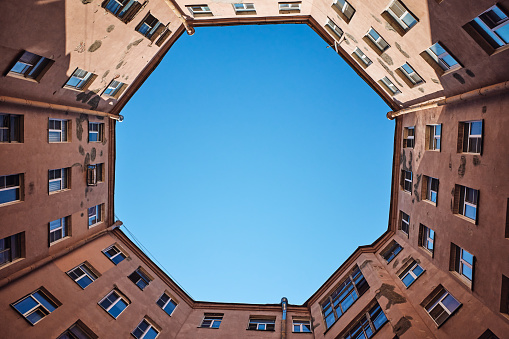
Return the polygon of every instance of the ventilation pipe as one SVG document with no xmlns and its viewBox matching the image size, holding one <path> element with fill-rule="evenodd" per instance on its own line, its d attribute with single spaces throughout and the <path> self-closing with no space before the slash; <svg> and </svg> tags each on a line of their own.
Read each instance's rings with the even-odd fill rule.
<svg viewBox="0 0 509 339">
<path fill-rule="evenodd" d="M 286 322 L 287 313 L 288 299 L 285 297 L 284 296 L 281 300 L 282 312 L 282 322 L 281 339 L 286 339 L 287 336 L 286 335 L 287 329 L 286 331 L 287 320 Z"/>
</svg>

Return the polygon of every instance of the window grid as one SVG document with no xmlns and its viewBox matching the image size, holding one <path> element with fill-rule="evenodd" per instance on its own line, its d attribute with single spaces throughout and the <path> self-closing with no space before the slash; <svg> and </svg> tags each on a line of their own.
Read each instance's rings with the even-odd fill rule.
<svg viewBox="0 0 509 339">
<path fill-rule="evenodd" d="M 280 11 L 291 10 L 300 10 L 301 3 L 299 2 L 297 3 L 279 3 L 279 9 Z"/>
<path fill-rule="evenodd" d="M 400 253 L 402 249 L 401 245 L 394 240 L 387 247 L 387 248 L 382 251 L 381 256 L 389 263 Z"/>
<path fill-rule="evenodd" d="M 343 34 L 343 32 L 339 26 L 338 26 L 329 18 L 327 19 L 327 23 L 326 25 L 339 37 L 337 38 L 341 38 Z"/>
<path fill-rule="evenodd" d="M 201 324 L 200 327 L 203 328 L 219 328 L 223 318 L 223 315 L 218 315 L 220 314 L 215 315 L 211 314 L 205 314 Z"/>
<path fill-rule="evenodd" d="M 144 290 L 149 284 L 151 280 L 147 275 L 147 274 L 142 271 L 141 268 L 137 268 L 132 274 L 128 276 L 129 279 L 142 290 Z"/>
<path fill-rule="evenodd" d="M 130 304 L 126 301 L 114 290 L 110 292 L 107 296 L 100 301 L 99 304 L 103 309 L 116 319 L 127 307 Z"/>
<path fill-rule="evenodd" d="M 400 274 L 400 278 L 407 288 L 424 272 L 424 270 L 415 260 Z"/>
<path fill-rule="evenodd" d="M 417 23 L 417 19 L 410 13 L 400 1 L 393 1 L 393 3 L 388 7 L 387 11 L 397 22 L 406 32 L 411 28 Z"/>
<path fill-rule="evenodd" d="M 64 238 L 68 236 L 68 226 L 70 217 L 65 217 L 50 222 L 49 225 L 49 232 L 50 244 Z"/>
<path fill-rule="evenodd" d="M 115 265 L 117 265 L 127 257 L 125 254 L 114 245 L 113 245 L 102 251 Z"/>
<path fill-rule="evenodd" d="M 471 121 L 464 123 L 464 141 L 463 139 L 464 145 L 463 152 L 474 153 L 481 154 L 482 134 L 482 121 Z"/>
<path fill-rule="evenodd" d="M 345 0 L 334 0 L 333 2 L 333 6 L 334 6 L 342 13 L 343 13 L 348 22 L 351 19 L 355 13 L 355 9 Z"/>
<path fill-rule="evenodd" d="M 413 85 L 418 85 L 424 82 L 424 81 L 415 71 L 407 62 L 400 67 L 400 69 L 404 75 L 408 78 Z"/>
<path fill-rule="evenodd" d="M 387 76 L 386 76 L 382 78 L 381 81 L 392 93 L 394 95 L 401 93 L 401 91 L 391 82 Z"/>
<path fill-rule="evenodd" d="M 375 30 L 371 27 L 367 34 L 368 37 L 382 52 L 389 48 L 390 46 Z"/>
<path fill-rule="evenodd" d="M 372 61 L 367 57 L 365 53 L 361 51 L 357 46 L 356 48 L 354 51 L 354 52 L 359 58 L 366 66 L 366 67 L 372 64 Z"/>
<path fill-rule="evenodd" d="M 102 123 L 93 122 L 89 122 L 89 142 L 102 142 L 103 136 L 102 138 L 104 124 Z"/>
<path fill-rule="evenodd" d="M 401 211 L 400 210 L 401 216 L 401 223 L 400 228 L 404 233 L 408 235 L 409 234 L 410 216 L 407 214 Z"/>
<path fill-rule="evenodd" d="M 12 305 L 19 313 L 33 325 L 37 323 L 52 312 L 58 307 L 50 298 L 48 298 L 44 292 L 40 290 L 37 290 L 29 295 L 14 303 Z"/>
<path fill-rule="evenodd" d="M 65 85 L 65 87 L 72 88 L 80 90 L 84 88 L 92 77 L 93 73 L 89 72 L 86 71 L 78 68 L 73 73 Z"/>
<path fill-rule="evenodd" d="M 84 289 L 93 282 L 97 279 L 97 275 L 90 270 L 85 263 L 83 263 L 66 273 L 70 276 L 70 278 L 74 280 L 82 289 Z"/>
<path fill-rule="evenodd" d="M 474 19 L 473 21 L 476 25 L 475 26 L 482 34 L 494 48 L 498 48 L 507 45 L 509 42 L 509 31 L 506 26 L 509 24 L 509 19 L 506 13 L 497 5 L 495 5 Z"/>
<path fill-rule="evenodd" d="M 114 80 L 112 80 L 104 92 L 104 94 L 111 97 L 115 97 L 124 84 L 121 82 Z"/>
<path fill-rule="evenodd" d="M 441 126 L 440 124 L 438 125 L 428 125 L 429 136 L 429 140 L 428 149 L 431 150 L 440 150 L 441 148 Z"/>
<path fill-rule="evenodd" d="M 48 186 L 49 192 L 56 192 L 64 190 L 68 188 L 68 170 L 67 168 L 63 168 L 61 169 L 57 169 L 49 170 L 49 182 Z"/>
<path fill-rule="evenodd" d="M 468 187 L 460 186 L 461 191 L 460 194 L 460 204 L 459 213 L 464 216 L 475 221 L 477 220 L 477 214 L 478 190 L 472 189 Z"/>
<path fill-rule="evenodd" d="M 235 12 L 253 12 L 255 11 L 255 7 L 253 3 L 235 3 L 233 5 Z"/>
<path fill-rule="evenodd" d="M 99 205 L 93 206 L 89 208 L 88 209 L 88 226 L 89 228 L 94 226 L 98 224 L 103 221 L 102 218 L 102 209 L 103 203 Z"/>
<path fill-rule="evenodd" d="M 448 52 L 445 49 L 439 42 L 437 42 L 426 50 L 426 51 L 437 64 L 445 71 L 453 70 L 461 67 L 457 60 Z"/>
<path fill-rule="evenodd" d="M 5 264 L 9 263 L 21 257 L 22 253 L 21 252 L 21 248 L 22 244 L 21 242 L 22 232 L 14 235 L 6 237 L 7 238 L 0 239 L 0 267 Z"/>
<path fill-rule="evenodd" d="M 433 253 L 434 249 L 434 242 L 435 232 L 431 229 L 425 226 L 423 226 L 424 228 L 424 238 L 423 247 L 429 251 Z"/>
<path fill-rule="evenodd" d="M 5 143 L 22 142 L 22 116 L 18 115 L 4 114 L 0 114 L 0 143 Z"/>
<path fill-rule="evenodd" d="M 57 119 L 49 119 L 48 141 L 51 143 L 66 142 L 67 142 L 67 131 L 68 129 L 67 124 L 68 124 L 67 120 Z"/>
<path fill-rule="evenodd" d="M 461 304 L 446 290 L 442 287 L 436 296 L 427 304 L 425 308 L 428 313 L 438 326 L 441 326 L 447 319 Z"/>
<path fill-rule="evenodd" d="M 274 331 L 275 329 L 275 320 L 271 319 L 256 319 L 250 318 L 248 326 L 248 330 L 267 331 Z"/>
<path fill-rule="evenodd" d="M 302 333 L 310 333 L 311 331 L 311 325 L 309 320 L 295 320 L 294 318 L 293 323 L 293 332 Z"/>
<path fill-rule="evenodd" d="M 171 316 L 177 306 L 177 304 L 168 294 L 164 293 L 163 293 L 156 303 L 160 308 L 164 310 L 167 314 Z"/>
<path fill-rule="evenodd" d="M 21 174 L 12 175 L 0 176 L 0 205 L 2 204 L 21 200 Z"/>
<path fill-rule="evenodd" d="M 13 67 L 9 72 L 9 74 L 20 77 L 37 80 L 37 79 L 41 73 L 51 62 L 51 60 L 41 56 L 25 51 L 22 56 L 21 56 Z"/>
<path fill-rule="evenodd" d="M 372 307 L 364 314 L 362 318 L 353 324 L 347 331 L 343 338 L 348 339 L 371 338 L 386 322 L 387 324 L 387 319 L 381 308 L 376 301 L 373 307 Z"/>
<path fill-rule="evenodd" d="M 153 339 L 157 337 L 159 333 L 159 331 L 149 322 L 145 319 L 144 318 L 132 333 L 133 336 L 139 339 L 148 338 Z"/>
<path fill-rule="evenodd" d="M 460 274 L 469 280 L 472 281 L 473 277 L 473 255 L 461 248 L 460 247 L 459 268 L 458 266 L 459 272 Z"/>
<path fill-rule="evenodd" d="M 439 183 L 438 179 L 430 177 L 428 177 L 427 180 L 427 190 L 426 199 L 436 204 L 437 202 L 438 189 Z"/>
<path fill-rule="evenodd" d="M 411 193 L 412 185 L 412 172 L 404 170 L 402 171 L 403 179 L 403 190 L 407 192 Z"/>
<path fill-rule="evenodd" d="M 207 5 L 198 6 L 200 5 L 196 6 L 190 6 L 188 7 L 189 9 L 192 14 L 197 14 L 212 13 L 210 9 Z"/>
</svg>

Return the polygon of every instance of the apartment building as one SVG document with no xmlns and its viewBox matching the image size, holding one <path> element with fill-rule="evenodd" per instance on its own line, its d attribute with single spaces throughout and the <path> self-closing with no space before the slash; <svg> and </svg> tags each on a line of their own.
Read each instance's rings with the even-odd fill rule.
<svg viewBox="0 0 509 339">
<path fill-rule="evenodd" d="M 0 327 L 5 337 L 50 338 L 134 337 L 139 338 L 407 338 L 506 338 L 509 332 L 509 185 L 505 176 L 509 171 L 509 119 L 505 113 L 509 104 L 509 1 L 411 0 L 344 0 L 223 2 L 197 3 L 192 0 L 103 0 L 43 2 L 20 1 L 1 4 L 3 11 L 0 67 L 3 71 L 0 86 L 0 309 L 4 319 Z M 284 298 L 280 304 L 241 304 L 195 301 L 122 233 L 114 215 L 116 126 L 121 110 L 181 35 L 194 33 L 194 27 L 278 23 L 307 24 L 335 50 L 388 104 L 395 127 L 391 207 L 387 231 L 371 245 L 359 247 L 303 305 L 292 305 Z"/>
</svg>

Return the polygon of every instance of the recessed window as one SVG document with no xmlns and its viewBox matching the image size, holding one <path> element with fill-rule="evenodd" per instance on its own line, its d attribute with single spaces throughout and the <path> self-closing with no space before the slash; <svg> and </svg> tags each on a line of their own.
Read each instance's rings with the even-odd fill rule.
<svg viewBox="0 0 509 339">
<path fill-rule="evenodd" d="M 311 333 L 311 325 L 310 320 L 305 320 L 293 319 L 293 332 L 298 333 Z"/>
<path fill-rule="evenodd" d="M 0 143 L 18 143 L 23 142 L 23 116 L 19 115 L 5 114 L 0 114 Z"/>
<path fill-rule="evenodd" d="M 157 300 L 156 304 L 164 310 L 170 317 L 177 306 L 177 304 L 167 293 L 163 293 L 159 299 Z"/>
<path fill-rule="evenodd" d="M 88 133 L 89 137 L 89 142 L 102 142 L 103 140 L 104 127 L 104 123 L 90 122 L 89 123 L 89 129 Z"/>
<path fill-rule="evenodd" d="M 23 53 L 9 72 L 8 75 L 18 77 L 39 81 L 51 65 L 53 61 L 47 58 L 25 51 Z"/>
<path fill-rule="evenodd" d="M 502 287 L 501 291 L 500 308 L 500 312 L 504 314 L 507 318 L 509 315 L 509 279 L 506 275 L 502 275 Z"/>
<path fill-rule="evenodd" d="M 401 185 L 402 189 L 406 192 L 411 193 L 412 187 L 412 172 L 410 171 L 402 170 L 401 175 Z"/>
<path fill-rule="evenodd" d="M 96 164 L 88 165 L 87 168 L 87 185 L 90 186 L 96 186 L 98 182 L 99 183 L 104 181 L 104 164 L 102 163 L 100 164 Z"/>
<path fill-rule="evenodd" d="M 457 272 L 461 276 L 465 278 L 471 283 L 473 279 L 474 261 L 474 256 L 470 253 L 462 248 L 454 244 L 451 244 L 451 257 L 450 270 Z"/>
<path fill-rule="evenodd" d="M 127 257 L 116 245 L 113 245 L 102 251 L 115 265 L 117 265 Z"/>
<path fill-rule="evenodd" d="M 387 50 L 390 46 L 371 26 L 366 36 L 370 39 L 379 50 L 383 52 L 383 51 Z"/>
<path fill-rule="evenodd" d="M 394 240 L 379 254 L 388 262 L 386 263 L 390 263 L 401 251 L 403 249 L 400 244 Z"/>
<path fill-rule="evenodd" d="M 424 271 L 424 270 L 414 259 L 408 266 L 399 276 L 399 277 L 405 285 L 408 288 Z"/>
<path fill-rule="evenodd" d="M 0 267 L 4 265 L 14 261 L 17 259 L 22 258 L 23 254 L 24 238 L 24 232 L 0 239 Z"/>
<path fill-rule="evenodd" d="M 103 94 L 109 97 L 115 98 L 119 98 L 121 93 L 127 85 L 119 81 L 113 80 L 112 80 L 108 86 L 104 91 Z"/>
<path fill-rule="evenodd" d="M 483 125 L 483 121 L 481 120 L 476 121 L 460 122 L 458 129 L 458 153 L 467 153 L 482 154 Z"/>
<path fill-rule="evenodd" d="M 138 1 L 130 0 L 106 0 L 102 2 L 102 7 L 109 11 L 123 22 L 126 23 L 130 22 L 139 11 L 141 10 L 142 6 Z"/>
<path fill-rule="evenodd" d="M 71 217 L 67 216 L 56 220 L 51 221 L 49 224 L 49 238 L 50 244 L 51 244 L 70 235 L 70 221 Z"/>
<path fill-rule="evenodd" d="M 436 205 L 437 201 L 439 184 L 439 180 L 435 178 L 427 176 L 423 176 L 422 187 L 422 199 L 433 203 Z"/>
<path fill-rule="evenodd" d="M 52 312 L 59 306 L 47 293 L 40 289 L 39 289 L 25 297 L 16 302 L 11 305 L 27 320 L 33 325 L 37 323 Z"/>
<path fill-rule="evenodd" d="M 145 319 L 143 319 L 140 323 L 132 333 L 132 334 L 135 338 L 142 339 L 153 339 L 157 337 L 159 333 L 159 332 L 152 323 Z"/>
<path fill-rule="evenodd" d="M 440 286 L 436 289 L 426 299 L 432 299 L 428 302 L 426 302 L 424 307 L 437 326 L 441 326 L 453 313 L 457 309 L 459 308 L 461 304 L 444 288 Z"/>
<path fill-rule="evenodd" d="M 494 334 L 490 329 L 488 329 L 477 339 L 499 339 L 499 337 Z"/>
<path fill-rule="evenodd" d="M 187 6 L 187 7 L 191 13 L 192 14 L 194 15 L 199 14 L 211 15 L 212 13 L 210 9 L 207 5 L 193 5 L 191 6 Z"/>
<path fill-rule="evenodd" d="M 23 174 L 16 174 L 12 175 L 0 176 L 0 205 L 5 204 L 11 202 L 18 201 L 22 200 L 21 189 L 22 184 L 23 180 Z"/>
<path fill-rule="evenodd" d="M 279 11 L 282 12 L 296 12 L 300 11 L 301 7 L 301 2 L 287 2 L 283 3 L 279 3 Z"/>
<path fill-rule="evenodd" d="M 441 123 L 436 125 L 426 125 L 426 139 L 425 144 L 426 150 L 435 150 L 440 151 L 441 149 L 441 133 L 442 127 Z"/>
<path fill-rule="evenodd" d="M 347 23 L 350 21 L 355 13 L 355 10 L 348 1 L 344 0 L 334 0 L 332 5 L 340 15 Z"/>
<path fill-rule="evenodd" d="M 422 247 L 432 254 L 434 253 L 434 249 L 435 233 L 433 230 L 422 224 L 420 224 L 419 231 L 419 236 L 418 243 L 420 247 Z"/>
<path fill-rule="evenodd" d="M 336 39 L 340 39 L 342 37 L 343 33 L 343 32 L 329 17 L 327 20 L 326 27 L 328 30 L 330 32 L 338 38 Z"/>
<path fill-rule="evenodd" d="M 385 76 L 380 81 L 380 82 L 386 90 L 387 91 L 393 95 L 396 95 L 402 92 L 392 83 L 392 82 L 389 78 Z"/>
<path fill-rule="evenodd" d="M 407 63 L 404 63 L 399 69 L 404 76 L 405 78 L 402 79 L 407 79 L 410 83 L 409 82 L 410 87 L 418 85 L 424 83 L 424 81 L 420 75 L 416 73 L 414 69 Z"/>
<path fill-rule="evenodd" d="M 247 327 L 248 330 L 269 331 L 274 331 L 275 329 L 275 318 L 250 318 L 249 320 L 248 329 Z"/>
<path fill-rule="evenodd" d="M 342 282 L 326 300 L 321 303 L 322 311 L 326 323 L 326 327 L 329 328 L 352 306 L 354 302 L 366 292 L 370 287 L 357 266 L 349 276 Z"/>
<path fill-rule="evenodd" d="M 98 304 L 115 319 L 122 313 L 129 304 L 129 303 L 117 290 L 113 290 L 104 298 Z"/>
<path fill-rule="evenodd" d="M 255 7 L 253 3 L 234 3 L 233 6 L 236 13 L 236 14 L 240 14 L 248 12 L 256 12 Z"/>
<path fill-rule="evenodd" d="M 410 30 L 413 26 L 417 24 L 418 20 L 406 7 L 401 1 L 396 0 L 391 3 L 386 12 L 388 13 L 393 20 L 389 20 L 389 22 L 393 27 L 397 29 L 399 34 L 403 35 L 406 31 Z"/>
<path fill-rule="evenodd" d="M 202 328 L 219 328 L 223 318 L 223 314 L 222 314 L 205 313 L 204 317 L 200 326 Z"/>
<path fill-rule="evenodd" d="M 144 290 L 149 284 L 152 279 L 149 277 L 147 273 L 143 271 L 141 267 L 136 270 L 130 275 L 127 277 L 142 290 Z"/>
<path fill-rule="evenodd" d="M 474 189 L 459 185 L 455 185 L 454 204 L 454 213 L 464 216 L 472 221 L 477 222 L 479 192 L 479 190 Z"/>
<path fill-rule="evenodd" d="M 367 56 L 364 52 L 362 52 L 357 46 L 353 53 L 354 57 L 356 56 L 361 63 L 362 64 L 366 67 L 370 66 L 372 63 L 372 62 Z"/>
<path fill-rule="evenodd" d="M 89 329 L 84 323 L 79 320 L 77 322 L 70 327 L 56 339 L 96 339 L 99 337 Z"/>
<path fill-rule="evenodd" d="M 73 73 L 67 82 L 64 86 L 66 88 L 74 89 L 83 91 L 87 89 L 90 84 L 95 77 L 93 73 L 77 68 Z"/>
<path fill-rule="evenodd" d="M 462 67 L 457 60 L 451 55 L 439 41 L 424 51 L 426 55 L 430 57 L 434 64 L 435 65 L 439 66 L 438 73 L 442 75 L 445 73 Z M 433 66 L 430 62 L 429 58 L 427 58 L 423 55 L 420 55 L 429 63 Z"/>
<path fill-rule="evenodd" d="M 101 205 L 96 205 L 89 208 L 88 209 L 88 227 L 90 228 L 95 226 L 103 221 L 103 212 L 104 204 L 99 204 Z"/>
<path fill-rule="evenodd" d="M 48 124 L 48 141 L 51 143 L 67 142 L 68 140 L 69 122 L 68 120 L 56 119 L 51 119 L 50 117 Z"/>
<path fill-rule="evenodd" d="M 48 192 L 58 192 L 70 188 L 70 168 L 63 168 L 59 169 L 53 169 L 48 171 Z"/>
<path fill-rule="evenodd" d="M 83 263 L 78 266 L 67 272 L 70 278 L 74 280 L 82 289 L 84 289 L 93 282 L 97 279 L 97 276 L 92 270 L 86 263 Z"/>
<path fill-rule="evenodd" d="M 357 321 L 351 325 L 345 334 L 344 339 L 350 339 L 371 338 L 386 322 L 387 324 L 387 319 L 381 308 L 377 302 L 376 302 L 367 312 L 363 313 L 361 318 Z"/>
<path fill-rule="evenodd" d="M 410 220 L 410 216 L 402 211 L 400 211 L 400 219 L 401 219 L 400 224 L 400 228 L 408 237 L 409 232 Z"/>
<path fill-rule="evenodd" d="M 507 12 L 502 9 L 499 5 L 495 5 L 487 10 L 464 26 L 463 27 L 478 44 L 489 54 L 493 54 L 498 48 L 506 46 L 509 44 L 509 20 Z"/>
<path fill-rule="evenodd" d="M 406 148 L 414 148 L 415 144 L 415 126 L 411 126 L 413 127 L 405 127 L 403 131 L 403 147 Z"/>
<path fill-rule="evenodd" d="M 148 13 L 142 21 L 138 25 L 135 29 L 137 31 L 145 37 L 149 39 L 150 41 L 154 41 L 162 32 L 166 27 L 156 18 L 152 14 Z"/>
</svg>

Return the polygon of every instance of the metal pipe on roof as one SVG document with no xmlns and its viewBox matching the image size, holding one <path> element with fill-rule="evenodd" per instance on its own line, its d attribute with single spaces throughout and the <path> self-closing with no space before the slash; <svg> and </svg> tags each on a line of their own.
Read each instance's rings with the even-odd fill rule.
<svg viewBox="0 0 509 339">
<path fill-rule="evenodd" d="M 287 320 L 286 322 L 287 313 L 288 299 L 285 297 L 284 296 L 281 300 L 282 312 L 282 322 L 281 339 L 286 339 L 286 326 Z"/>
<path fill-rule="evenodd" d="M 194 27 L 190 26 L 186 19 L 184 14 L 178 5 L 174 0 L 165 0 L 165 1 L 170 8 L 183 24 L 188 34 L 189 35 L 193 35 L 195 32 Z"/>
</svg>

